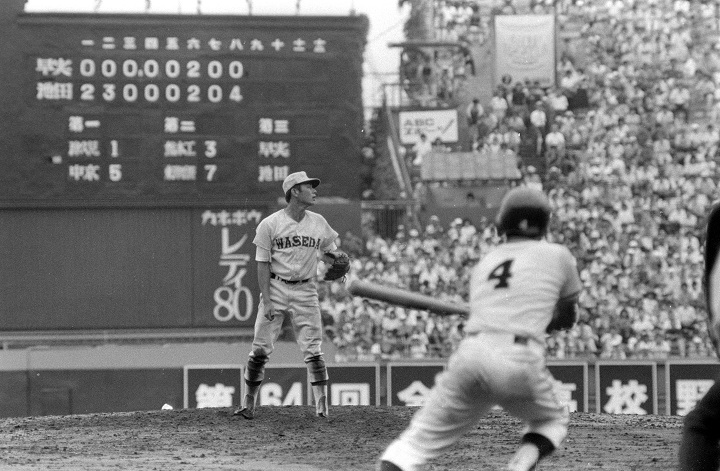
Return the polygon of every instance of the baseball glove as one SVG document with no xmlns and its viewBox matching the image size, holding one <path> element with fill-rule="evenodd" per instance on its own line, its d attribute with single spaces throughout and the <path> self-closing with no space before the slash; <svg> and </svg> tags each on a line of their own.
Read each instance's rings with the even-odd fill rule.
<svg viewBox="0 0 720 471">
<path fill-rule="evenodd" d="M 331 281 L 344 278 L 350 268 L 350 259 L 348 255 L 342 251 L 336 250 L 338 251 L 330 251 L 323 254 L 327 257 L 332 260 L 332 263 L 326 272 L 323 279 L 326 281 Z"/>
</svg>

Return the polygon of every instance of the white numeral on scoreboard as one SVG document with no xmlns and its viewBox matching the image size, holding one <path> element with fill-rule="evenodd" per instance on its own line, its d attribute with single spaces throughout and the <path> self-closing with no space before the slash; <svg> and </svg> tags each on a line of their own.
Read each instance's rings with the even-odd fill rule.
<svg viewBox="0 0 720 471">
<path fill-rule="evenodd" d="M 205 156 L 209 158 L 214 158 L 217 154 L 217 141 L 215 140 L 206 140 L 204 141 L 205 147 Z"/>
<path fill-rule="evenodd" d="M 206 176 L 206 180 L 209 181 L 213 181 L 213 179 L 217 169 L 217 165 L 213 164 L 207 164 L 203 166 L 207 173 Z"/>
<path fill-rule="evenodd" d="M 110 164 L 109 167 L 109 179 L 114 182 L 120 181 L 122 178 L 122 168 L 121 164 Z"/>
<path fill-rule="evenodd" d="M 191 84 L 184 88 L 177 84 L 167 84 L 163 86 L 155 83 L 139 84 L 129 83 L 119 86 L 114 83 L 97 84 L 99 96 L 96 97 L 96 84 L 90 83 L 82 83 L 79 87 L 80 91 L 79 99 L 85 102 L 101 99 L 107 102 L 113 102 L 117 99 L 130 103 L 140 102 L 149 103 L 156 103 L 164 100 L 169 103 L 177 103 L 181 101 L 196 103 L 204 102 L 215 103 L 220 103 L 227 100 L 239 103 L 243 100 L 240 85 L 232 85 L 225 89 L 221 84 L 211 84 L 206 87 L 196 84 Z"/>
</svg>

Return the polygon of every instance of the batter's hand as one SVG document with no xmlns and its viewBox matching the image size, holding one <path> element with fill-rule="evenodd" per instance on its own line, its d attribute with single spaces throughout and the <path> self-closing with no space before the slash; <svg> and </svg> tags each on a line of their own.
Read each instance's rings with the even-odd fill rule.
<svg viewBox="0 0 720 471">
<path fill-rule="evenodd" d="M 270 321 L 274 320 L 275 314 L 274 305 L 273 307 L 272 303 L 267 302 L 269 303 L 264 303 L 264 317 L 269 321 Z"/>
</svg>

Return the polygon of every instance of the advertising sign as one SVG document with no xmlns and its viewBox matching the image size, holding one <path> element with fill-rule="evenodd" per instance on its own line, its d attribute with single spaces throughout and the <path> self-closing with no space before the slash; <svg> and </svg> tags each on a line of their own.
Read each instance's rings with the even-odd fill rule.
<svg viewBox="0 0 720 471">
<path fill-rule="evenodd" d="M 328 365 L 328 373 L 330 377 L 329 385 L 330 405 L 337 406 L 380 405 L 379 381 L 379 366 L 376 364 L 344 364 L 340 366 Z"/>
<path fill-rule="evenodd" d="M 312 402 L 308 393 L 309 384 L 307 370 L 304 365 L 267 365 L 265 371 L 265 378 L 258 393 L 258 405 L 267 406 L 309 405 Z"/>
<path fill-rule="evenodd" d="M 657 414 L 657 367 L 655 362 L 644 362 L 627 361 L 623 362 L 597 362 L 596 367 L 596 407 L 598 413 L 621 414 L 635 414 L 640 415 Z"/>
<path fill-rule="evenodd" d="M 253 327 L 257 308 L 259 288 L 257 282 L 255 255 L 255 247 L 252 243 L 257 225 L 266 213 L 265 208 L 240 208 L 224 207 L 216 209 L 193 210 L 193 239 L 194 243 L 193 264 L 193 282 L 195 324 L 201 326 Z"/>
<path fill-rule="evenodd" d="M 423 406 L 423 405 L 430 390 L 434 384 L 436 375 L 443 371 L 446 363 L 442 363 L 394 363 L 388 364 L 387 371 L 387 405 Z"/>
<path fill-rule="evenodd" d="M 667 362 L 667 379 L 666 390 L 668 395 L 667 406 L 667 414 L 684 416 L 694 408 L 697 403 L 720 376 L 720 364 L 715 361 L 706 363 L 697 363 Z"/>
<path fill-rule="evenodd" d="M 588 367 L 587 363 L 566 362 L 554 362 L 548 365 L 549 370 L 555 379 L 557 385 L 556 389 L 561 401 L 567 404 L 570 412 L 589 412 L 588 407 Z"/>
<path fill-rule="evenodd" d="M 238 404 L 241 397 L 242 374 L 242 367 L 238 365 L 186 365 L 184 369 L 184 383 L 183 408 L 229 407 Z"/>
<path fill-rule="evenodd" d="M 402 144 L 414 144 L 419 141 L 421 134 L 425 134 L 429 142 L 432 142 L 439 137 L 443 143 L 454 143 L 458 141 L 458 113 L 456 109 L 448 110 L 408 111 L 403 111 L 399 112 L 399 121 L 400 139 Z"/>
</svg>

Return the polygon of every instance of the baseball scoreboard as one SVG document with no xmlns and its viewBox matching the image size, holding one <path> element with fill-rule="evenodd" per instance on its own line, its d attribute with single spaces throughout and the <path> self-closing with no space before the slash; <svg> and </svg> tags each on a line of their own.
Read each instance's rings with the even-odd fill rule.
<svg viewBox="0 0 720 471">
<path fill-rule="evenodd" d="M 359 181 L 346 176 L 357 174 L 363 121 L 361 90 L 362 56 L 367 28 L 366 16 L 330 17 L 286 17 L 153 15 L 35 14 L 9 12 L 0 27 L 1 61 L 0 103 L 4 122 L 0 127 L 1 202 L 6 206 L 29 203 L 125 206 L 155 204 L 257 203 L 277 200 L 282 179 L 300 169 L 323 180 L 323 196 L 359 199 Z M 22 8 L 22 1 L 12 0 L 0 9 Z"/>
<path fill-rule="evenodd" d="M 42 330 L 252 327 L 256 314 L 258 288 L 252 241 L 257 223 L 282 202 L 282 180 L 299 169 L 323 180 L 319 195 L 343 207 L 360 200 L 359 170 L 363 120 L 361 77 L 368 21 L 366 16 L 328 17 L 287 17 L 158 15 L 25 14 L 24 0 L 0 0 L 0 317 L 0 331 Z"/>
</svg>

